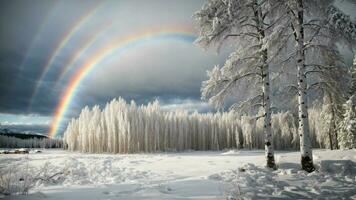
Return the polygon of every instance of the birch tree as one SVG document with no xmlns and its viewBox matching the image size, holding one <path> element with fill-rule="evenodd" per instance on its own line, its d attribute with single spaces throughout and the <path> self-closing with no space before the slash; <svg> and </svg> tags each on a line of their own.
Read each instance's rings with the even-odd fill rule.
<svg viewBox="0 0 356 200">
<path fill-rule="evenodd" d="M 288 0 L 285 4 L 289 14 L 291 32 L 287 35 L 293 35 L 295 45 L 291 54 L 286 60 L 296 63 L 297 73 L 297 84 L 296 89 L 298 96 L 299 133 L 300 139 L 301 163 L 303 169 L 310 172 L 314 170 L 310 137 L 307 107 L 308 105 L 308 90 L 316 89 L 323 90 L 323 94 L 330 97 L 337 95 L 344 98 L 342 87 L 344 84 L 340 80 L 345 71 L 343 61 L 336 46 L 336 42 L 341 41 L 341 37 L 347 44 L 353 44 L 354 40 L 351 36 L 353 35 L 353 29 L 344 34 L 337 29 L 334 23 L 336 17 L 332 14 L 336 9 L 331 0 L 322 1 L 318 0 L 307 1 L 299 0 Z M 338 105 L 336 104 L 337 100 L 329 98 L 332 106 L 332 110 L 336 110 Z M 339 23 L 344 27 L 354 27 L 347 23 Z M 336 13 L 341 13 L 338 9 Z M 333 117 L 333 120 L 337 119 Z"/>
<path fill-rule="evenodd" d="M 222 68 L 217 66 L 208 72 L 209 79 L 203 82 L 202 89 L 202 97 L 218 107 L 222 107 L 225 101 L 235 92 L 237 88 L 243 85 L 242 81 L 251 87 L 258 85 L 255 93 L 248 99 L 243 102 L 235 103 L 231 108 L 241 112 L 249 108 L 253 109 L 260 106 L 264 111 L 261 117 L 264 117 L 264 126 L 265 144 L 267 167 L 271 168 L 275 168 L 274 153 L 272 141 L 271 120 L 271 104 L 270 73 L 268 56 L 270 56 L 268 50 L 274 44 L 273 37 L 267 37 L 268 32 L 273 26 L 272 20 L 267 20 L 272 8 L 268 1 L 249 0 L 241 1 L 223 1 L 211 0 L 199 11 L 194 15 L 200 27 L 200 35 L 196 42 L 204 47 L 217 45 L 219 47 L 223 44 L 229 42 L 235 43 L 235 51 L 231 54 Z"/>
<path fill-rule="evenodd" d="M 298 110 L 299 122 L 298 131 L 300 138 L 301 162 L 303 169 L 309 172 L 314 171 L 312 152 L 310 137 L 309 132 L 309 126 L 307 106 L 308 102 L 307 95 L 306 70 L 304 48 L 305 37 L 304 32 L 304 12 L 305 8 L 302 0 L 297 0 L 290 5 L 295 7 L 289 10 L 293 17 L 292 23 L 291 23 L 293 30 L 294 36 L 296 43 L 296 61 L 298 84 L 297 88 L 298 94 Z"/>
</svg>

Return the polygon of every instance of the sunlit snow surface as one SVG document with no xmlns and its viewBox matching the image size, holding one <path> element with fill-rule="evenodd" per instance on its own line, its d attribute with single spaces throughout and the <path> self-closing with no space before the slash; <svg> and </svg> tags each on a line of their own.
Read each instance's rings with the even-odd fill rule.
<svg viewBox="0 0 356 200">
<path fill-rule="evenodd" d="M 61 150 L 45 150 L 41 153 L 24 155 L 0 155 L 0 170 L 5 170 L 11 167 L 18 169 L 24 169 L 28 167 L 32 169 L 40 169 L 45 163 L 49 162 L 49 170 L 57 171 L 66 167 L 69 173 L 62 179 L 54 183 L 36 185 L 30 192 L 28 196 L 19 195 L 13 196 L 0 196 L 4 199 L 47 199 L 51 200 L 64 199 L 83 199 L 87 200 L 96 199 L 234 199 L 229 196 L 237 196 L 244 199 L 262 199 L 266 198 L 287 199 L 306 199 L 310 198 L 319 199 L 339 199 L 343 197 L 350 199 L 356 198 L 356 150 L 337 151 L 321 150 L 314 150 L 314 161 L 319 171 L 308 174 L 299 170 L 299 152 L 276 152 L 279 169 L 273 172 L 264 167 L 264 151 L 207 151 L 175 153 L 135 154 L 126 155 L 104 154 L 91 154 L 73 153 Z"/>
</svg>

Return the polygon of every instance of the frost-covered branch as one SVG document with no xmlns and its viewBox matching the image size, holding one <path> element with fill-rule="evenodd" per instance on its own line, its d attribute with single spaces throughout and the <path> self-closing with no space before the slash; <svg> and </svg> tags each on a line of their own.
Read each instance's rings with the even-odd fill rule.
<svg viewBox="0 0 356 200">
<path fill-rule="evenodd" d="M 242 113 L 247 112 L 247 109 L 252 108 L 254 104 L 255 105 L 263 101 L 263 95 L 261 94 L 259 94 L 246 100 L 237 104 L 233 104 L 230 109 L 235 111 L 239 113 Z M 264 104 L 259 104 L 260 106 Z"/>
<path fill-rule="evenodd" d="M 335 32 L 336 32 L 339 37 L 343 37 L 344 38 L 350 43 L 355 46 L 356 40 L 356 23 L 350 19 L 350 17 L 344 13 L 339 9 L 333 5 L 330 5 L 327 11 L 327 19 L 330 30 L 331 29 Z"/>
</svg>

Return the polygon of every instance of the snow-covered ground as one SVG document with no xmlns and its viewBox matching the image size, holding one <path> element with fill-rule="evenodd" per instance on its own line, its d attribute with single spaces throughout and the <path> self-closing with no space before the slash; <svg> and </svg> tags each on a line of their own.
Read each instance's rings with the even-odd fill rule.
<svg viewBox="0 0 356 200">
<path fill-rule="evenodd" d="M 314 161 L 319 170 L 309 174 L 299 170 L 299 152 L 276 152 L 279 170 L 273 171 L 264 168 L 264 152 L 259 150 L 249 151 L 204 151 L 194 152 L 117 155 L 111 154 L 90 154 L 74 153 L 61 150 L 44 150 L 44 152 L 25 155 L 0 155 L 0 169 L 2 173 L 10 168 L 20 170 L 32 169 L 40 171 L 47 162 L 48 175 L 65 169 L 66 175 L 51 182 L 40 181 L 30 191 L 30 195 L 0 196 L 4 199 L 83 199 L 87 200 L 96 199 L 229 199 L 230 195 L 248 199 L 262 199 L 266 198 L 287 199 L 328 199 L 356 199 L 356 150 L 350 150 L 341 151 L 319 150 L 314 150 Z"/>
</svg>

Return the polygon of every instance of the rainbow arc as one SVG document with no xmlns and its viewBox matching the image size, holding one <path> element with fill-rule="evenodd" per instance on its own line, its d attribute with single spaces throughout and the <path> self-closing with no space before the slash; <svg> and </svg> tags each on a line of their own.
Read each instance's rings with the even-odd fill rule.
<svg viewBox="0 0 356 200">
<path fill-rule="evenodd" d="M 88 60 L 83 63 L 70 79 L 69 82 L 63 92 L 60 101 L 55 110 L 54 117 L 52 121 L 49 133 L 49 137 L 54 137 L 58 134 L 58 130 L 69 107 L 74 97 L 78 87 L 83 79 L 90 74 L 91 71 L 102 64 L 104 60 L 108 58 L 113 55 L 117 56 L 121 53 L 125 52 L 133 48 L 153 41 L 172 40 L 176 40 L 181 41 L 187 43 L 192 43 L 196 38 L 196 36 L 192 30 L 188 28 L 182 27 L 174 27 L 172 28 L 163 28 L 147 30 L 143 32 L 141 32 L 122 38 L 118 38 L 100 50 Z M 65 66 L 66 70 L 71 66 Z"/>
</svg>

